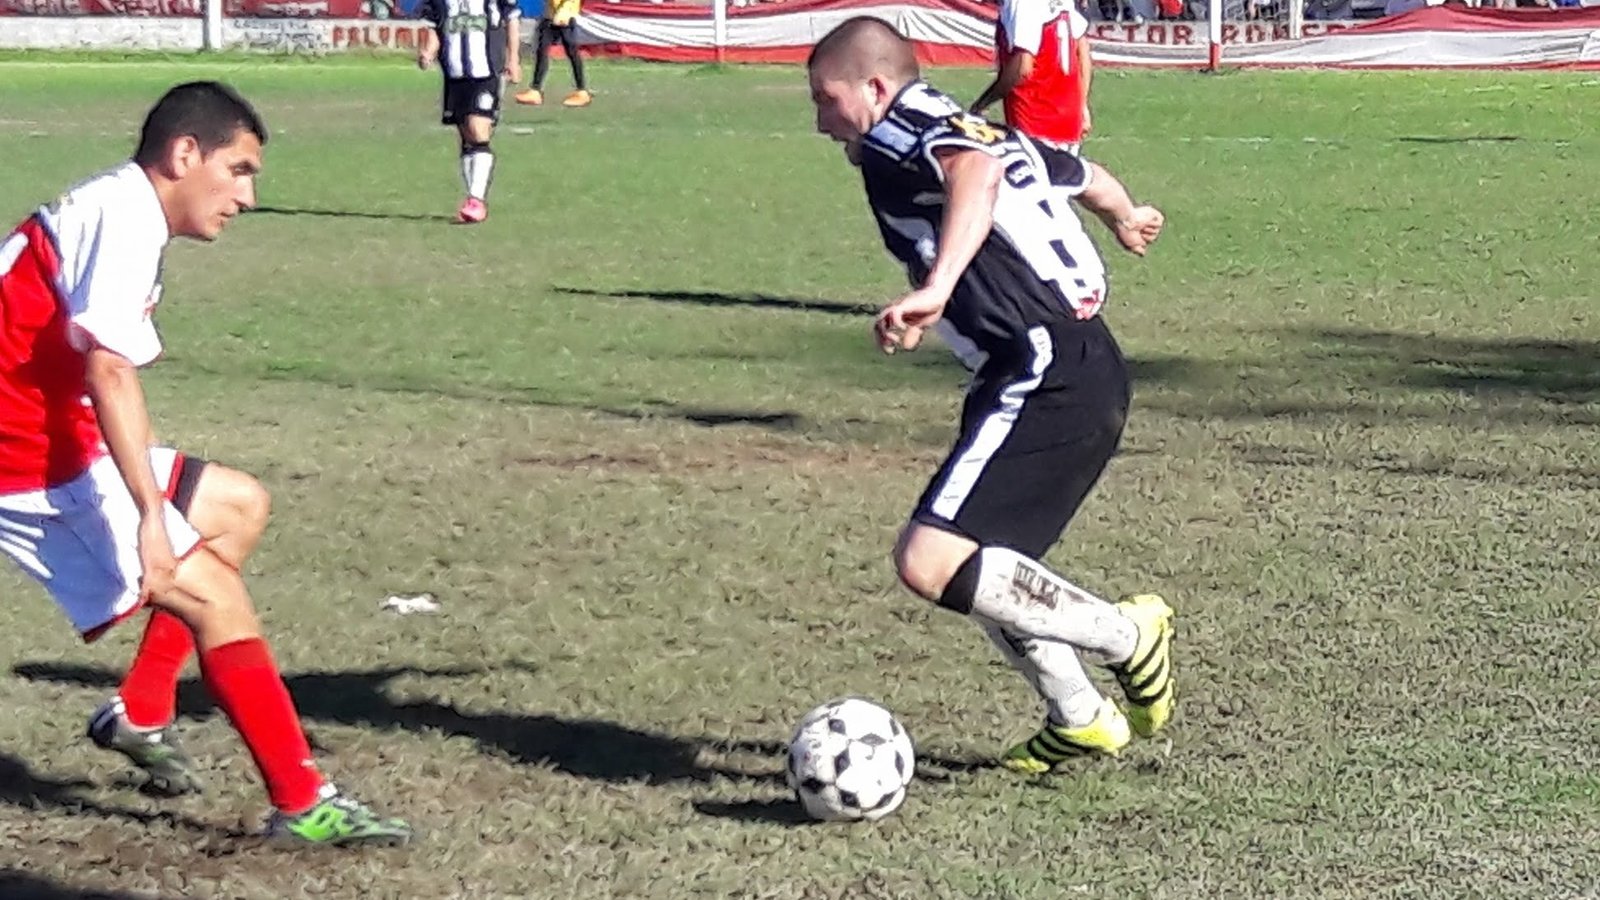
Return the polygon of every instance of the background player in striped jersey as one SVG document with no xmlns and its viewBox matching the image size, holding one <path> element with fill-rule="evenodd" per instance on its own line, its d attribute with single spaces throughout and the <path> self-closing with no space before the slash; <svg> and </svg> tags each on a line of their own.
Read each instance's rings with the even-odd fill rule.
<svg viewBox="0 0 1600 900">
<path fill-rule="evenodd" d="M 867 198 L 889 252 L 903 264 L 915 289 L 884 309 L 875 322 L 875 337 L 886 352 L 917 347 L 926 329 L 943 322 L 977 372 L 963 408 L 958 439 L 916 505 L 893 553 L 899 577 L 914 593 L 976 620 L 1047 703 L 1045 727 L 1003 754 L 1005 766 L 1037 774 L 1076 754 L 1120 752 L 1135 731 L 1148 737 L 1166 725 L 1174 708 L 1170 607 L 1153 593 L 1112 604 L 1063 579 L 1038 561 L 1057 540 L 1115 452 L 1125 423 L 1130 394 L 1126 364 L 1100 313 L 1107 287 L 1103 262 L 1063 193 L 1097 213 L 1126 248 L 1142 255 L 1165 222 L 1158 209 L 1134 204 L 1121 184 L 1104 169 L 1066 152 L 1042 149 L 1020 133 L 980 120 L 922 81 L 910 42 L 881 20 L 862 16 L 843 23 L 817 43 L 807 64 L 819 130 L 845 145 L 847 156 L 861 168 Z M 1122 685 L 1127 713 L 1093 687 L 1078 654 L 1107 665 Z"/>
<path fill-rule="evenodd" d="M 192 763 L 172 738 L 177 677 L 197 649 L 202 679 L 251 752 L 275 808 L 268 831 L 279 838 L 314 844 L 406 842 L 412 831 L 334 789 L 316 767 L 294 707 L 262 633 L 239 567 L 259 539 L 267 514 L 267 493 L 249 476 L 155 445 L 137 369 L 159 358 L 163 348 L 150 316 L 161 297 L 160 268 L 171 235 L 210 241 L 241 211 L 252 206 L 267 131 L 254 110 L 232 90 L 214 82 L 194 82 L 172 88 L 148 113 L 132 160 L 79 184 L 28 218 L 0 244 L 0 551 L 45 587 L 88 642 L 149 604 L 151 610 L 145 634 L 119 694 L 92 716 L 88 735 L 101 747 L 117 751 L 149 773 L 155 788 L 180 793 L 200 788 Z"/>
<path fill-rule="evenodd" d="M 416 15 L 433 23 L 434 29 L 423 32 L 417 58 L 418 67 L 425 70 L 437 62 L 443 75 L 442 123 L 457 127 L 460 139 L 460 168 L 467 195 L 456 216 L 461 223 L 479 223 L 487 218 L 486 201 L 495 161 L 490 143 L 499 115 L 504 78 L 513 83 L 520 81 L 519 40 L 520 13 L 515 0 L 422 0 Z"/>
<path fill-rule="evenodd" d="M 996 26 L 997 76 L 973 104 L 970 111 L 981 114 L 998 100 L 1003 101 L 1006 123 L 1031 137 L 1054 148 L 1077 153 L 1091 126 L 1089 99 L 1092 69 L 1087 20 L 1075 9 L 1072 0 L 1003 0 Z"/>
<path fill-rule="evenodd" d="M 576 22 L 581 10 L 581 0 L 546 0 L 544 14 L 538 25 L 535 40 L 535 58 L 533 75 L 529 88 L 516 94 L 514 98 L 518 104 L 537 106 L 543 104 L 543 84 L 548 71 L 549 53 L 554 43 L 559 40 L 569 61 L 574 79 L 574 90 L 563 101 L 564 106 L 571 108 L 589 106 L 593 95 L 587 90 L 581 48 L 577 40 Z"/>
</svg>

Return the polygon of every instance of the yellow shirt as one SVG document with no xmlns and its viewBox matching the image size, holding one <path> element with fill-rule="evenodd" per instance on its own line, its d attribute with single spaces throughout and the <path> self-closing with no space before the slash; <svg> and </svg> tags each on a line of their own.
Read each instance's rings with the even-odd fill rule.
<svg viewBox="0 0 1600 900">
<path fill-rule="evenodd" d="M 580 13 L 581 0 L 546 0 L 545 15 L 552 23 L 558 26 L 564 26 L 570 23 Z"/>
</svg>

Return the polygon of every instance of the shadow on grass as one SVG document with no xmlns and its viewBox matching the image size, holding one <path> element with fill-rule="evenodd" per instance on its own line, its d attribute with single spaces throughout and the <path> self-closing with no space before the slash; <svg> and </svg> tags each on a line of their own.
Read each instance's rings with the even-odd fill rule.
<svg viewBox="0 0 1600 900">
<path fill-rule="evenodd" d="M 449 703 L 433 701 L 394 702 L 387 694 L 386 683 L 400 676 L 453 677 L 488 673 L 484 668 L 425 669 L 412 667 L 392 667 L 367 670 L 286 674 L 285 680 L 306 723 L 334 723 L 359 727 L 438 733 L 472 739 L 486 752 L 504 755 L 516 763 L 550 767 L 568 776 L 608 782 L 641 782 L 654 785 L 687 782 L 707 782 L 717 777 L 782 786 L 786 747 L 781 741 L 678 736 L 636 728 L 601 719 L 578 719 L 542 714 L 503 712 L 469 712 Z M 26 680 L 113 690 L 121 679 L 112 670 L 95 666 L 40 662 L 18 664 L 12 671 Z M 991 762 L 925 754 L 919 757 L 919 774 L 933 781 L 948 780 L 953 775 L 992 767 Z M 203 718 L 213 714 L 211 702 L 198 681 L 189 678 L 179 685 L 179 714 Z M 717 757 L 752 755 L 760 760 L 749 767 L 718 761 Z"/>
<path fill-rule="evenodd" d="M 1276 332 L 1282 342 L 1273 354 L 1223 360 L 1172 356 L 1148 356 L 1129 360 L 1134 382 L 1134 416 L 1141 407 L 1192 420 L 1298 419 L 1312 421 L 1483 423 L 1508 428 L 1529 425 L 1586 426 L 1600 424 L 1600 366 L 1600 342 L 1528 339 L 1462 338 L 1356 329 L 1292 330 Z"/>
<path fill-rule="evenodd" d="M 597 403 L 576 397 L 564 397 L 555 391 L 535 387 L 454 385 L 417 383 L 404 378 L 377 376 L 341 377 L 319 373 L 279 370 L 260 375 L 260 380 L 320 385 L 346 389 L 359 389 L 388 394 L 420 396 L 559 409 L 579 409 L 607 416 L 643 422 L 675 420 L 710 428 L 734 425 L 746 425 L 781 432 L 792 432 L 804 429 L 808 423 L 804 416 L 792 410 L 716 407 L 682 404 L 654 398 L 643 398 L 631 405 Z"/>
<path fill-rule="evenodd" d="M 1458 136 L 1427 136 L 1417 135 L 1397 137 L 1397 141 L 1405 143 L 1436 144 L 1510 143 L 1523 140 L 1520 136 L 1512 135 L 1480 135 Z"/>
<path fill-rule="evenodd" d="M 4 868 L 0 870 L 0 897 L 22 900 L 155 900 L 154 895 L 137 894 L 121 891 L 103 891 L 78 888 L 64 885 L 47 878 L 16 869 Z"/>
<path fill-rule="evenodd" d="M 750 823 L 763 823 L 795 827 L 820 824 L 808 816 L 798 801 L 792 798 L 737 801 L 695 801 L 692 805 L 697 812 L 710 817 Z"/>
<path fill-rule="evenodd" d="M 1588 402 L 1600 399 L 1600 342 L 1515 339 L 1443 338 L 1431 335 L 1344 329 L 1294 333 L 1316 348 L 1311 356 L 1324 362 L 1358 360 L 1372 368 L 1374 376 L 1415 388 L 1473 393 L 1520 393 L 1560 402 Z"/>
<path fill-rule="evenodd" d="M 738 294 L 719 292 L 679 290 L 624 290 L 606 291 L 556 286 L 552 288 L 553 293 L 609 299 L 639 299 L 662 303 L 721 308 L 777 309 L 862 317 L 869 317 L 878 313 L 878 308 L 872 305 L 832 303 L 818 300 L 775 296 L 763 294 Z"/>
<path fill-rule="evenodd" d="M 63 779 L 36 773 L 24 760 L 0 751 L 0 803 L 27 809 L 42 809 L 71 816 L 84 815 L 145 826 L 161 824 L 198 836 L 235 839 L 249 837 L 238 829 L 226 829 L 183 815 L 168 811 L 155 812 L 99 802 L 85 793 L 94 787 L 90 782 L 78 778 Z M 23 896 L 0 891 L 0 897 Z"/>
<path fill-rule="evenodd" d="M 1600 401 L 1600 342 L 1527 339 L 1459 338 L 1372 330 L 1290 329 L 1272 332 L 1279 340 L 1273 351 L 1223 359 L 1184 355 L 1134 355 L 1128 363 L 1134 387 L 1134 416 L 1146 409 L 1189 420 L 1245 421 L 1288 418 L 1319 422 L 1491 422 L 1496 425 L 1600 425 L 1600 411 L 1585 407 Z M 322 372 L 287 370 L 267 372 L 259 378 L 401 394 L 583 410 L 636 421 L 676 420 L 706 427 L 743 426 L 845 442 L 907 441 L 928 446 L 946 445 L 954 423 L 925 423 L 910 437 L 903 423 L 880 421 L 871 415 L 812 418 L 795 410 L 704 406 L 678 400 L 646 396 L 609 402 L 564 394 L 561 386 L 472 385 L 415 381 L 407 376 L 345 376 Z M 931 346 L 911 368 L 905 389 L 955 393 L 964 375 L 949 353 Z M 730 305 L 764 299 L 801 308 L 812 301 L 707 294 Z M 1454 401 L 1462 396 L 1475 401 L 1468 407 Z"/>
<path fill-rule="evenodd" d="M 269 215 L 273 216 L 347 218 L 369 220 L 402 221 L 424 221 L 454 223 L 454 217 L 443 214 L 403 213 L 383 213 L 353 210 L 341 210 L 321 208 L 307 208 L 264 205 L 248 211 L 247 215 Z"/>
</svg>

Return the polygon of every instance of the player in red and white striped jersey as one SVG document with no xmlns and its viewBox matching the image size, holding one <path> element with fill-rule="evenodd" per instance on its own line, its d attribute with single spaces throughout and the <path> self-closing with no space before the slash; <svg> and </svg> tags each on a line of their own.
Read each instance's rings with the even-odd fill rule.
<svg viewBox="0 0 1600 900">
<path fill-rule="evenodd" d="M 1089 94 L 1092 72 L 1086 20 L 1074 7 L 1071 0 L 1004 0 L 996 26 L 997 76 L 970 109 L 980 115 L 995 102 L 1002 99 L 1007 124 L 1044 144 L 1076 153 L 1090 128 Z"/>
<path fill-rule="evenodd" d="M 119 751 L 149 773 L 154 788 L 180 793 L 200 788 L 193 765 L 172 737 L 177 678 L 189 656 L 198 650 L 201 678 L 251 750 L 275 808 L 270 830 L 281 837 L 315 844 L 407 840 L 410 829 L 337 792 L 316 769 L 294 706 L 269 651 L 239 570 L 265 526 L 268 498 L 254 478 L 155 445 L 137 369 L 158 359 L 163 349 L 151 316 L 160 299 L 163 249 L 173 235 L 212 241 L 237 214 L 253 205 L 266 130 L 256 112 L 230 88 L 211 81 L 174 87 L 150 110 L 132 160 L 81 182 L 25 220 L 0 243 L 0 551 L 44 585 L 87 641 L 149 605 L 151 613 L 143 640 L 119 693 L 92 717 L 88 734 L 99 746 Z"/>
</svg>

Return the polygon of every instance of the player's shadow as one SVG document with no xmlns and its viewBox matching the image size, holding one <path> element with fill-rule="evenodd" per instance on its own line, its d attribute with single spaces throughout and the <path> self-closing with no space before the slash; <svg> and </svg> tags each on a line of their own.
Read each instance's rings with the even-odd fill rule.
<svg viewBox="0 0 1600 900">
<path fill-rule="evenodd" d="M 767 785 L 782 785 L 786 747 L 779 741 L 702 736 L 686 737 L 635 728 L 600 719 L 577 719 L 545 714 L 466 711 L 450 703 L 428 700 L 397 701 L 388 696 L 387 683 L 400 676 L 457 677 L 489 673 L 482 667 L 440 669 L 392 667 L 366 670 L 285 674 L 285 678 L 302 716 L 312 728 L 317 723 L 334 723 L 359 727 L 437 733 L 474 740 L 481 749 L 524 765 L 547 766 L 570 776 L 609 782 L 641 782 L 653 785 L 707 781 L 719 777 Z M 116 673 L 101 667 L 51 662 L 33 662 L 16 665 L 12 671 L 23 679 L 109 690 L 119 683 Z M 956 773 L 991 767 L 989 762 L 922 754 L 918 773 L 931 780 L 946 780 Z M 211 701 L 197 679 L 185 679 L 179 689 L 179 714 L 199 718 L 215 714 Z M 511 666 L 498 668 L 529 671 L 529 667 Z"/>
<path fill-rule="evenodd" d="M 154 812 L 100 802 L 86 794 L 95 786 L 84 779 L 72 778 L 63 779 L 35 773 L 24 760 L 0 750 L 0 803 L 28 810 L 40 809 L 71 816 L 84 815 L 145 826 L 163 824 L 198 837 L 238 839 L 249 836 L 236 829 L 226 829 L 183 815 L 169 811 Z M 0 897 L 21 896 L 0 891 Z"/>
<path fill-rule="evenodd" d="M 21 900 L 154 900 L 149 895 L 137 894 L 121 891 L 104 891 L 77 888 L 61 884 L 45 877 L 15 869 L 0 869 L 0 897 Z"/>
<path fill-rule="evenodd" d="M 878 311 L 877 307 L 867 305 L 831 303 L 817 300 L 754 294 L 737 294 L 702 291 L 670 290 L 626 290 L 604 291 L 556 286 L 552 288 L 555 293 L 589 297 L 619 299 L 640 299 L 663 303 L 684 304 L 707 307 L 734 308 L 777 309 L 853 316 L 873 315 Z"/>
<path fill-rule="evenodd" d="M 465 385 L 420 383 L 402 377 L 368 376 L 349 378 L 302 372 L 269 371 L 255 376 L 265 380 L 355 388 L 399 395 L 432 397 L 556 408 L 581 408 L 607 416 L 637 421 L 676 420 L 709 428 L 744 425 L 782 432 L 803 430 L 809 422 L 798 412 L 689 406 L 663 400 L 645 399 L 633 407 L 595 404 L 561 398 L 541 389 L 507 385 L 479 387 Z"/>
<path fill-rule="evenodd" d="M 790 798 L 775 798 L 739 801 L 720 801 L 702 800 L 696 801 L 691 805 L 697 812 L 710 817 L 750 823 L 763 823 L 793 827 L 816 824 L 816 820 L 811 819 L 797 800 Z"/>
<path fill-rule="evenodd" d="M 1478 135 L 1456 136 L 1437 136 L 1412 135 L 1397 137 L 1398 142 L 1428 144 L 1465 144 L 1488 143 L 1507 143 L 1521 141 L 1522 137 L 1514 135 Z"/>
<path fill-rule="evenodd" d="M 1282 329 L 1271 332 L 1284 346 L 1274 357 L 1215 359 L 1147 355 L 1129 360 L 1138 408 L 1154 409 L 1178 418 L 1213 420 L 1290 419 L 1390 424 L 1399 420 L 1491 423 L 1499 428 L 1520 425 L 1595 426 L 1600 417 L 1600 341 L 1448 336 L 1360 329 Z M 1473 403 L 1440 402 L 1455 397 L 1469 397 Z"/>
<path fill-rule="evenodd" d="M 1376 378 L 1395 381 L 1416 388 L 1484 394 L 1525 394 L 1560 403 L 1587 403 L 1600 399 L 1600 341 L 1478 338 L 1459 338 L 1357 329 L 1332 329 L 1307 332 L 1290 332 L 1313 343 L 1312 359 L 1345 362 L 1362 362 L 1373 366 Z"/>
<path fill-rule="evenodd" d="M 249 210 L 249 214 L 258 215 L 293 216 L 340 218 L 398 221 L 418 221 L 455 222 L 454 217 L 442 214 L 414 213 L 392 213 L 316 208 L 263 205 Z"/>
</svg>

